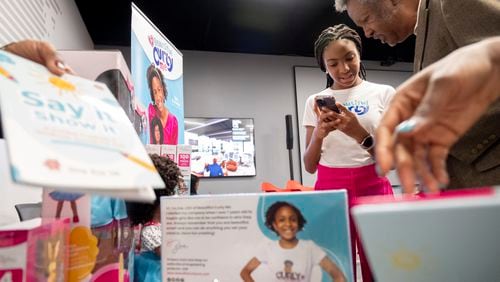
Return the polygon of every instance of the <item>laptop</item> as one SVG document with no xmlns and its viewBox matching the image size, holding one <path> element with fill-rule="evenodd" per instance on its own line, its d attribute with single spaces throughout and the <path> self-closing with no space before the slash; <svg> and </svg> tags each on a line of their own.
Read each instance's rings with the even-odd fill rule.
<svg viewBox="0 0 500 282">
<path fill-rule="evenodd" d="M 366 253 L 376 280 L 385 282 L 398 281 L 410 282 L 415 281 L 500 281 L 500 189 L 490 188 L 444 192 L 439 195 L 419 197 L 411 196 L 400 196 L 395 198 L 379 197 L 370 197 L 362 200 L 351 210 Z"/>
</svg>

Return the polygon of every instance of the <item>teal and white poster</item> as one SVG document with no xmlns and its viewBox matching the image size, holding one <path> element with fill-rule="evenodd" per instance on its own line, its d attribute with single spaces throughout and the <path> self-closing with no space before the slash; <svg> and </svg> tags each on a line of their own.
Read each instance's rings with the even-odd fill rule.
<svg viewBox="0 0 500 282">
<path fill-rule="evenodd" d="M 138 133 L 143 144 L 167 144 L 171 145 L 184 144 L 184 113 L 183 90 L 183 58 L 181 53 L 132 2 L 131 64 L 136 106 L 140 110 L 142 122 Z"/>
<path fill-rule="evenodd" d="M 162 261 L 163 281 L 300 281 L 304 282 L 353 281 L 353 276 L 347 207 L 346 191 L 325 191 L 259 194 L 215 195 L 191 197 L 164 197 L 161 202 L 162 214 Z"/>
</svg>

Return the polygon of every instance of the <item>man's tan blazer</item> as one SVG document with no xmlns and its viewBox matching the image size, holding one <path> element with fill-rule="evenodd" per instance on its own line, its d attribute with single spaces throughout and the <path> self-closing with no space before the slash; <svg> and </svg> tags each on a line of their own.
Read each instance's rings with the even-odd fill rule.
<svg viewBox="0 0 500 282">
<path fill-rule="evenodd" d="M 414 71 L 416 72 L 442 58 L 456 49 L 492 36 L 500 35 L 500 0 L 420 0 L 416 31 L 416 42 L 414 62 Z M 449 188 L 455 188 L 474 187 L 490 185 L 500 185 L 500 100 L 496 101 L 484 115 L 458 142 L 452 149 L 448 158 L 447 163 L 450 180 Z M 471 92 L 470 102 L 474 104 L 474 96 Z"/>
</svg>

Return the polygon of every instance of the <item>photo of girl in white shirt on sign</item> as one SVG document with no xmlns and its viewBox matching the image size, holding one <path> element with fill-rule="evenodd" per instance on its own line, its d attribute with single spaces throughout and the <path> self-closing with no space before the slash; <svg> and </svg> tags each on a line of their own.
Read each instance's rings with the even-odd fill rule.
<svg viewBox="0 0 500 282">
<path fill-rule="evenodd" d="M 267 246 L 260 251 L 245 265 L 240 274 L 241 277 L 245 282 L 254 281 L 251 275 L 259 266 L 264 265 L 267 267 L 271 276 L 265 281 L 310 281 L 313 267 L 319 265 L 335 282 L 347 280 L 340 269 L 328 256 L 320 247 L 310 240 L 299 240 L 296 236 L 298 232 L 302 230 L 304 226 L 307 222 L 298 208 L 288 202 L 278 201 L 270 206 L 266 212 L 266 216 L 265 225 L 279 237 L 278 241 L 273 241 Z"/>
</svg>

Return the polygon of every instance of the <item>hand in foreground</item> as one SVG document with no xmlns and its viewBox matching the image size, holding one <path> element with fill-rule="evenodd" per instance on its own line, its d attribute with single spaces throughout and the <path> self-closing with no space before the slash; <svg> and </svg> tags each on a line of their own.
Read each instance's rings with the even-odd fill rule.
<svg viewBox="0 0 500 282">
<path fill-rule="evenodd" d="M 383 117 L 376 133 L 376 157 L 381 173 L 386 174 L 393 166 L 397 168 L 404 192 L 410 193 L 414 191 L 416 177 L 417 175 L 430 192 L 438 191 L 441 186 L 448 183 L 448 176 L 446 170 L 446 159 L 450 148 L 481 116 L 488 106 L 498 98 L 500 86 L 500 37 L 495 37 L 459 49 L 415 75 L 399 87 L 389 108 Z"/>
<path fill-rule="evenodd" d="M 64 64 L 60 58 L 59 58 L 55 49 L 52 45 L 44 41 L 28 40 L 23 41 L 15 42 L 7 45 L 2 49 L 6 51 L 25 58 L 46 66 L 51 72 L 57 75 L 61 75 L 64 73 L 72 73 L 72 70 Z"/>
</svg>

